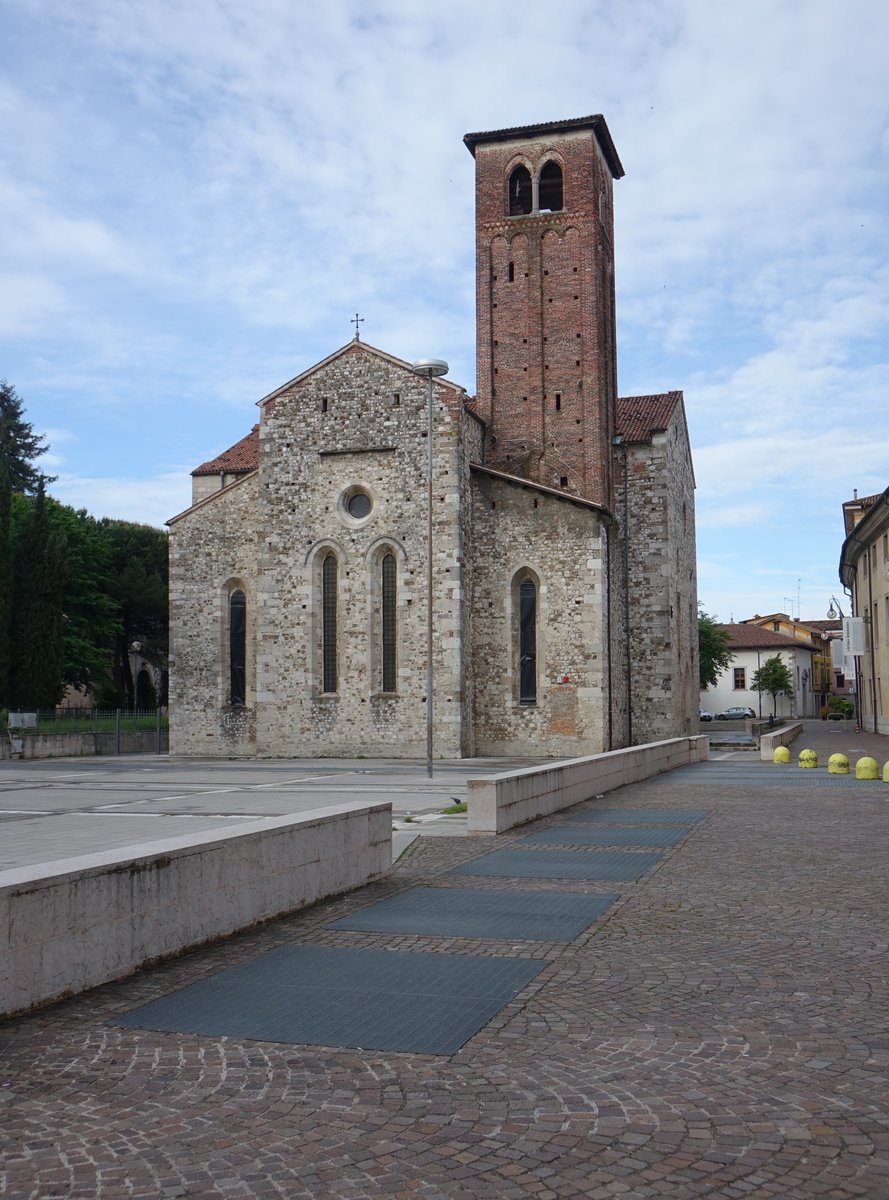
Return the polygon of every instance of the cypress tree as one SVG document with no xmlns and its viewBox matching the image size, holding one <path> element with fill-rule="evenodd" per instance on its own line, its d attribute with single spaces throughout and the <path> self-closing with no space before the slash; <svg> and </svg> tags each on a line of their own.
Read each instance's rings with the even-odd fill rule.
<svg viewBox="0 0 889 1200">
<path fill-rule="evenodd" d="M 32 425 L 24 419 L 22 402 L 14 387 L 5 380 L 0 380 L 0 706 L 13 707 L 11 692 L 13 649 L 11 641 L 14 609 L 21 579 L 17 580 L 15 568 L 17 553 L 12 525 L 12 494 L 36 493 L 43 479 L 50 483 L 34 465 L 34 461 L 48 450 L 41 436 L 34 434 Z M 20 569 L 29 570 L 29 565 L 23 561 Z"/>
<path fill-rule="evenodd" d="M 62 602 L 67 574 L 67 548 L 65 536 L 51 521 L 46 501 L 44 481 L 41 477 L 33 505 L 19 531 L 14 553 L 13 606 L 10 643 L 10 706 L 20 710 L 54 707 L 61 699 L 64 689 L 64 618 Z"/>
</svg>

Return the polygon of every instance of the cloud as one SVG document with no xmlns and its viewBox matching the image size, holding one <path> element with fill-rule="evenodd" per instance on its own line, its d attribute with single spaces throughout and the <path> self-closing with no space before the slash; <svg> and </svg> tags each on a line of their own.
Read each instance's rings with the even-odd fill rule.
<svg viewBox="0 0 889 1200">
<path fill-rule="evenodd" d="M 55 499 L 76 509 L 85 509 L 96 518 L 106 517 L 163 527 L 166 521 L 191 505 L 191 490 L 188 470 L 184 469 L 148 478 L 118 477 L 89 477 L 63 475 L 47 489 Z"/>
<path fill-rule="evenodd" d="M 884 84 L 889 7 L 847 0 L 840 19 L 829 0 L 748 0 L 740 6 L 706 0 L 635 0 L 631 6 L 567 0 L 558 8 L 460 0 L 433 9 L 410 0 L 333 0 L 324 6 L 262 0 L 247 8 L 227 0 L 133 4 L 128 0 L 28 0 L 6 14 L 0 94 L 0 220 L 5 230 L 0 312 L 0 372 L 15 381 L 36 427 L 75 431 L 78 439 L 55 448 L 71 494 L 167 518 L 187 503 L 188 468 L 243 436 L 255 419 L 254 401 L 349 340 L 355 310 L 363 315 L 362 338 L 404 358 L 427 353 L 448 358 L 451 378 L 474 390 L 473 162 L 460 140 L 462 133 L 603 111 L 628 174 L 615 185 L 620 387 L 624 395 L 683 388 L 695 457 L 701 579 L 721 562 L 739 596 L 767 582 L 757 569 L 765 559 L 787 564 L 789 592 L 800 572 L 813 571 L 813 597 L 835 579 L 842 499 L 889 482 L 889 446 L 880 421 L 889 391 L 889 97 Z M 186 460 L 177 492 L 168 471 Z"/>
</svg>

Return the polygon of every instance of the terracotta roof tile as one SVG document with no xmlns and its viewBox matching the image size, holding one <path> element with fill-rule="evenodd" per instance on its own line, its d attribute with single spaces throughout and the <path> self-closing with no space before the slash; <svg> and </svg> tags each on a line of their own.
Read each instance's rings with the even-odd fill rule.
<svg viewBox="0 0 889 1200">
<path fill-rule="evenodd" d="M 627 397 L 620 397 L 617 401 L 617 433 L 623 436 L 630 443 L 650 442 L 654 433 L 665 431 L 683 395 L 679 390 L 662 394 Z"/>
<path fill-rule="evenodd" d="M 223 474 L 246 474 L 258 468 L 259 462 L 259 424 L 255 424 L 251 432 L 234 445 L 215 458 L 201 465 L 191 472 L 192 476 Z"/>
<path fill-rule="evenodd" d="M 729 646 L 734 649 L 757 648 L 773 648 L 777 649 L 789 647 L 807 648 L 806 643 L 792 637 L 757 626 L 737 623 L 735 624 L 720 624 L 716 627 L 728 633 L 730 639 Z"/>
</svg>

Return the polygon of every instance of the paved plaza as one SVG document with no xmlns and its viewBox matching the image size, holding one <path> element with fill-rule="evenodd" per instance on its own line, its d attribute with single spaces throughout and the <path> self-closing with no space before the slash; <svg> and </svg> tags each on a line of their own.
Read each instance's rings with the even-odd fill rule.
<svg viewBox="0 0 889 1200">
<path fill-rule="evenodd" d="M 3 1151 L 0 1194 L 10 1197 L 378 1197 L 627 1197 L 864 1197 L 889 1200 L 889 871 L 889 785 L 762 763 L 755 753 L 715 751 L 710 761 L 636 784 L 495 839 L 448 834 L 417 838 L 382 881 L 0 1027 Z M 883 766 L 885 739 L 811 723 L 793 750 L 873 754 Z M 265 764 L 217 764 L 219 809 L 236 788 L 257 794 Z M 145 759 L 129 763 L 132 802 L 140 770 L 163 770 Z M 7 791 L 8 826 L 34 818 L 16 816 Z M 368 778 L 345 782 L 358 799 Z M 57 772 L 80 764 L 41 764 Z"/>
<path fill-rule="evenodd" d="M 239 823 L 316 809 L 348 800 L 392 801 L 395 831 L 394 844 L 399 853 L 418 833 L 465 832 L 466 818 L 444 816 L 444 809 L 466 799 L 466 780 L 537 763 L 542 759 L 478 759 L 434 763 L 432 779 L 427 777 L 425 763 L 390 760 L 316 760 L 256 761 L 184 760 L 149 754 L 115 757 L 1 762 L 0 767 L 0 870 L 148 843 L 171 837 L 236 828 Z"/>
</svg>

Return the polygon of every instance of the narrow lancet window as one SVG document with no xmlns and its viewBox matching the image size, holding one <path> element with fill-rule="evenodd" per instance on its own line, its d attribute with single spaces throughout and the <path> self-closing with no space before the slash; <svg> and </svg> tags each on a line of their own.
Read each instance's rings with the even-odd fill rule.
<svg viewBox="0 0 889 1200">
<path fill-rule="evenodd" d="M 396 646 L 397 633 L 396 618 L 396 560 L 392 554 L 386 554 L 382 560 L 381 569 L 381 610 L 382 692 L 393 693 L 397 691 L 397 669 Z"/>
<path fill-rule="evenodd" d="M 234 706 L 246 704 L 246 598 L 243 591 L 237 590 L 231 594 L 229 601 L 229 654 L 230 676 L 230 704 Z"/>
<path fill-rule="evenodd" d="M 536 620 L 537 594 L 534 582 L 527 578 L 521 582 L 519 590 L 520 608 L 519 650 L 520 668 L 520 703 L 525 704 L 536 704 L 537 693 L 536 642 Z"/>
<path fill-rule="evenodd" d="M 509 180 L 509 190 L 508 215 L 512 216 L 529 214 L 532 210 L 532 184 L 530 172 L 523 166 L 518 166 L 511 174 Z"/>
<path fill-rule="evenodd" d="M 323 559 L 322 570 L 322 687 L 323 693 L 335 693 L 337 689 L 337 562 L 334 554 L 329 554 Z"/>
<path fill-rule="evenodd" d="M 541 170 L 539 178 L 539 211 L 561 211 L 563 207 L 563 182 L 562 169 L 556 162 L 548 161 Z"/>
</svg>

